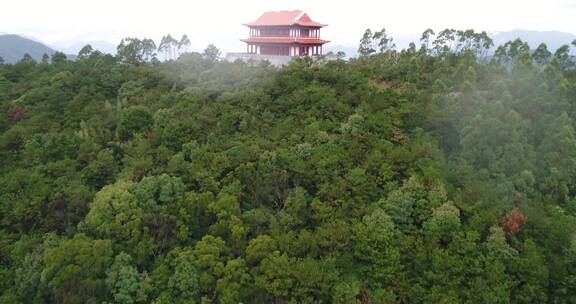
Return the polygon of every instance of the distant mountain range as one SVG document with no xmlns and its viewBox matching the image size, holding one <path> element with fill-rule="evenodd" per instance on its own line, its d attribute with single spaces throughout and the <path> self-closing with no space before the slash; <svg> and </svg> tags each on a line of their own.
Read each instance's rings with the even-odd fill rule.
<svg viewBox="0 0 576 304">
<path fill-rule="evenodd" d="M 60 45 L 48 45 L 33 37 L 22 35 L 8 34 L 0 33 L 0 57 L 2 57 L 6 63 L 17 63 L 27 52 L 35 61 L 40 61 L 45 53 L 46 54 L 51 55 L 57 51 L 63 52 L 70 58 L 74 58 L 81 48 L 88 44 L 89 44 L 95 49 L 105 53 L 116 54 L 116 46 L 113 44 L 105 41 L 85 42 L 77 42 L 66 46 Z"/>
<path fill-rule="evenodd" d="M 17 35 L 9 34 L 0 35 L 0 55 L 6 63 L 14 63 L 20 60 L 27 53 L 34 59 L 38 61 L 42 58 L 43 54 L 51 55 L 56 51 L 39 42 L 26 38 Z"/>
<path fill-rule="evenodd" d="M 497 46 L 504 44 L 509 41 L 519 38 L 528 43 L 531 49 L 535 49 L 540 43 L 546 43 L 548 49 L 554 51 L 563 45 L 569 44 L 576 39 L 576 35 L 570 33 L 555 31 L 533 31 L 521 30 L 517 30 L 502 32 L 495 32 L 489 33 L 490 37 L 494 40 L 494 45 Z"/>
<path fill-rule="evenodd" d="M 92 48 L 101 52 L 116 55 L 116 45 L 106 41 L 89 41 L 87 42 L 75 42 L 71 44 L 59 43 L 49 45 L 52 48 L 58 50 L 67 54 L 77 54 L 82 48 L 88 44 L 92 45 Z"/>
<path fill-rule="evenodd" d="M 105 53 L 116 54 L 116 46 L 109 42 L 103 40 L 84 42 L 86 41 L 69 41 L 47 46 L 36 38 L 23 35 L 19 35 L 0 33 L 0 56 L 4 59 L 6 63 L 14 63 L 18 61 L 27 53 L 31 55 L 35 60 L 41 60 L 44 53 L 51 55 L 56 51 L 60 51 L 66 54 L 73 54 L 68 57 L 73 58 L 84 45 L 89 44 L 95 49 Z M 505 43 L 505 42 L 519 38 L 527 42 L 531 48 L 535 48 L 542 42 L 546 43 L 549 49 L 553 51 L 565 44 L 569 44 L 576 39 L 576 35 L 570 33 L 555 31 L 540 31 L 515 30 L 503 32 L 492 32 L 488 34 L 493 38 L 496 47 Z M 326 46 L 325 52 L 332 51 L 336 53 L 338 51 L 344 51 L 348 57 L 356 57 L 357 45 L 351 44 L 337 44 L 333 43 Z M 395 42 L 398 48 L 406 48 L 410 42 L 418 42 L 420 37 L 417 35 L 404 35 L 406 36 L 395 37 Z"/>
</svg>

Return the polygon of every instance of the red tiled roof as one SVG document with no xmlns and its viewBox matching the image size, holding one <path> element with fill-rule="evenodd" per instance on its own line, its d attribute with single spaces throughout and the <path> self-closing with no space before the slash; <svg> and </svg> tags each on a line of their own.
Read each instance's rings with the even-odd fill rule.
<svg viewBox="0 0 576 304">
<path fill-rule="evenodd" d="M 307 14 L 300 10 L 295 10 L 293 11 L 275 11 L 267 12 L 261 15 L 256 21 L 250 23 L 244 24 L 247 26 L 284 26 L 297 25 L 313 27 L 322 27 L 327 25 L 318 23 L 312 20 Z"/>
<path fill-rule="evenodd" d="M 247 43 L 263 43 L 286 44 L 291 44 L 295 43 L 300 44 L 313 44 L 315 45 L 328 43 L 329 41 L 316 38 L 294 37 L 250 37 L 252 38 L 242 39 L 240 40 Z"/>
</svg>

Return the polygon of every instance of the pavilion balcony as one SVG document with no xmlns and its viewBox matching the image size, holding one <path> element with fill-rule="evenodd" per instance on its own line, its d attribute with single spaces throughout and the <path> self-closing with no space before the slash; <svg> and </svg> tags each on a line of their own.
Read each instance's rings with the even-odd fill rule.
<svg viewBox="0 0 576 304">
<path fill-rule="evenodd" d="M 320 38 L 320 28 L 309 28 L 293 27 L 291 28 L 250 28 L 250 37 L 290 37 L 313 38 Z"/>
</svg>

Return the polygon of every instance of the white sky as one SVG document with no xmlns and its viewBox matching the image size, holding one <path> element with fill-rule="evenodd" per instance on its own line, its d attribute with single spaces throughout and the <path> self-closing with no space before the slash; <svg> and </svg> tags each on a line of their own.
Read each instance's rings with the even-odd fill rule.
<svg viewBox="0 0 576 304">
<path fill-rule="evenodd" d="M 225 51 L 244 51 L 243 45 L 238 39 L 247 36 L 248 31 L 241 23 L 253 21 L 264 11 L 301 9 L 305 11 L 316 21 L 330 25 L 322 31 L 322 38 L 329 40 L 336 45 L 356 45 L 364 30 L 368 27 L 375 29 L 385 27 L 392 36 L 418 35 L 428 27 L 438 30 L 446 28 L 504 31 L 516 29 L 537 30 L 557 30 L 576 34 L 576 0 L 472 0 L 357 0 L 353 1 L 301 0 L 218 0 L 214 1 L 172 0 L 155 1 L 138 0 L 0 0 L 0 32 L 17 33 L 29 35 L 49 43 L 62 43 L 75 40 L 104 40 L 115 43 L 125 36 L 148 37 L 158 40 L 163 34 L 170 33 L 178 38 L 185 32 L 192 41 L 193 48 L 200 49 L 212 42 Z"/>
</svg>

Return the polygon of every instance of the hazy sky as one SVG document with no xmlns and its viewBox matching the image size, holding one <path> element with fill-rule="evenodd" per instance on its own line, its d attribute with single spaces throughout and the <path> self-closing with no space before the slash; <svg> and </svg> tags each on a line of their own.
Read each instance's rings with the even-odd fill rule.
<svg viewBox="0 0 576 304">
<path fill-rule="evenodd" d="M 322 33 L 322 37 L 336 44 L 356 44 L 365 29 L 386 27 L 393 37 L 418 34 L 430 27 L 436 30 L 448 27 L 460 29 L 473 28 L 477 30 L 504 31 L 515 29 L 540 30 L 558 30 L 576 34 L 576 0 L 478 0 L 474 1 L 460 0 L 361 0 L 347 1 L 305 0 L 226 0 L 203 1 L 181 0 L 98 0 L 94 1 L 74 0 L 2 0 L 0 7 L 0 32 L 18 33 L 30 35 L 49 43 L 61 43 L 74 40 L 105 40 L 115 43 L 125 36 L 149 37 L 157 40 L 166 32 L 178 37 L 184 33 L 188 34 L 194 48 L 202 48 L 209 43 L 214 43 L 225 51 L 244 50 L 243 45 L 238 39 L 247 36 L 248 31 L 241 23 L 254 21 L 263 11 L 303 9 L 316 21 L 330 24 Z"/>
</svg>

